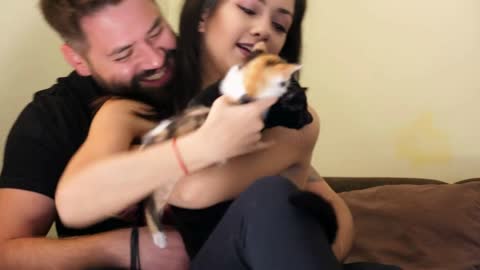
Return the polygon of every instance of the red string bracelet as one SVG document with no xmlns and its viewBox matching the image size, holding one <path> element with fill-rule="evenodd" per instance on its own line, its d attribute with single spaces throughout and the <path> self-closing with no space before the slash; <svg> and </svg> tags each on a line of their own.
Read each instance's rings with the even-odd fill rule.
<svg viewBox="0 0 480 270">
<path fill-rule="evenodd" d="M 189 172 L 179 150 L 177 146 L 177 142 L 176 137 L 173 137 L 172 142 L 172 147 L 175 154 L 176 159 L 185 176 L 189 175 Z"/>
</svg>

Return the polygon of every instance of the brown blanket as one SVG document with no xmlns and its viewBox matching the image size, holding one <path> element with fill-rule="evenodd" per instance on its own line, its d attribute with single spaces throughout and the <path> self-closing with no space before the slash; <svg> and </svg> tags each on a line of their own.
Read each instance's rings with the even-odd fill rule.
<svg viewBox="0 0 480 270">
<path fill-rule="evenodd" d="M 450 270 L 480 269 L 480 181 L 471 183 L 442 185 L 399 185 L 383 186 L 361 190 L 340 193 L 351 209 L 354 217 L 356 228 L 356 238 L 353 249 L 348 259 L 349 262 L 358 261 L 366 261 L 397 265 L 408 270 L 439 270 L 443 269 Z"/>
</svg>

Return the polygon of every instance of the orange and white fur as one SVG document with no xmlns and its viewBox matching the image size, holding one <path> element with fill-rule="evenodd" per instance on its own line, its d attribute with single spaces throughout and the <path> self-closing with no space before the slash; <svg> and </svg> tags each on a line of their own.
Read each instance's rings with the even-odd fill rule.
<svg viewBox="0 0 480 270">
<path fill-rule="evenodd" d="M 292 75 L 302 67 L 300 65 L 290 64 L 285 61 L 276 55 L 266 53 L 265 47 L 263 43 L 258 43 L 253 50 L 258 55 L 242 65 L 236 65 L 231 68 L 220 84 L 220 93 L 229 97 L 232 102 L 241 103 L 243 99 L 252 100 L 270 97 L 279 97 L 287 92 Z M 196 106 L 185 110 L 184 113 L 161 122 L 143 137 L 141 149 L 147 147 L 152 144 L 161 142 L 172 138 L 181 136 L 198 128 L 205 122 L 209 112 L 209 108 L 204 106 Z M 162 231 L 162 225 L 160 221 L 165 207 L 175 184 L 174 183 L 155 191 L 146 199 L 144 211 L 147 224 L 151 230 L 154 242 L 156 245 L 162 248 L 166 247 L 167 243 L 166 235 Z"/>
</svg>

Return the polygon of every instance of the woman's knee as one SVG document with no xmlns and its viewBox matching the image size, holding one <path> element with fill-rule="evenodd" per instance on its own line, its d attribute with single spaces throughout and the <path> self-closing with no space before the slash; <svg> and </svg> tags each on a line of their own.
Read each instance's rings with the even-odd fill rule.
<svg viewBox="0 0 480 270">
<path fill-rule="evenodd" d="M 293 192 L 297 191 L 297 187 L 288 179 L 284 177 L 278 176 L 271 176 L 269 177 L 265 177 L 257 180 L 245 191 L 236 199 L 236 203 L 249 207 L 255 207 L 267 208 L 271 206 L 274 207 L 280 207 L 284 205 L 288 204 L 288 198 Z"/>
<path fill-rule="evenodd" d="M 282 194 L 289 194 L 297 189 L 293 183 L 287 178 L 280 176 L 270 176 L 266 177 L 256 180 L 244 193 L 247 195 L 251 194 L 256 195 L 261 195 L 265 196 L 277 194 L 281 195 Z"/>
</svg>

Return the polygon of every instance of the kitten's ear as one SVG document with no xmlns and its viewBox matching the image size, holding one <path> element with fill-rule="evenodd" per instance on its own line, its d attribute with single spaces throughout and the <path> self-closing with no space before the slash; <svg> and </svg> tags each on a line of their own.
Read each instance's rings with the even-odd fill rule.
<svg viewBox="0 0 480 270">
<path fill-rule="evenodd" d="M 296 64 L 287 64 L 285 71 L 287 76 L 291 77 L 295 72 L 299 71 L 302 67 L 302 65 Z"/>
</svg>

